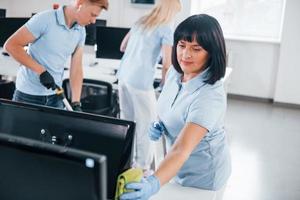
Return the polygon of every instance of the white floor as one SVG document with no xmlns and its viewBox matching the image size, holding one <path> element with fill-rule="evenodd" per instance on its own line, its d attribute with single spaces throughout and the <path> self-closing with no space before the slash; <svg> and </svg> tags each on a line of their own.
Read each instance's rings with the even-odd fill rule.
<svg viewBox="0 0 300 200">
<path fill-rule="evenodd" d="M 238 100 L 229 100 L 226 121 L 226 127 L 230 142 L 232 157 L 233 170 L 227 186 L 223 200 L 300 200 L 300 109 L 292 109 L 284 108 L 265 103 L 250 102 Z"/>
<path fill-rule="evenodd" d="M 275 106 L 273 104 L 229 99 L 225 127 L 227 131 L 231 150 L 233 170 L 224 194 L 223 200 L 300 200 L 300 109 L 292 109 Z M 197 193 L 191 194 L 190 191 L 185 197 L 189 200 L 188 196 L 203 197 L 210 200 L 208 192 L 200 195 Z M 168 189 L 168 199 L 178 199 L 176 191 L 173 192 Z"/>
</svg>

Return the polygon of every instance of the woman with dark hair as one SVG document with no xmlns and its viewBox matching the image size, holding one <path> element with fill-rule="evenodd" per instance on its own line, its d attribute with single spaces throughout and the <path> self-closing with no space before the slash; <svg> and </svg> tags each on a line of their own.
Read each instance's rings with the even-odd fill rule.
<svg viewBox="0 0 300 200">
<path fill-rule="evenodd" d="M 172 58 L 174 67 L 168 71 L 164 88 L 158 100 L 158 114 L 159 122 L 154 122 L 149 131 L 149 135 L 152 140 L 158 140 L 163 133 L 166 136 L 169 147 L 168 153 L 156 172 L 151 176 L 144 179 L 139 183 L 130 183 L 126 185 L 126 189 L 133 189 L 135 192 L 129 192 L 124 194 L 121 199 L 147 199 L 158 191 L 160 187 L 169 181 L 174 177 L 174 181 L 183 186 L 215 191 L 216 199 L 221 199 L 224 190 L 224 186 L 231 173 L 231 167 L 230 156 L 224 128 L 224 119 L 226 108 L 226 96 L 221 78 L 225 76 L 226 60 L 226 54 L 224 37 L 220 26 L 216 19 L 204 14 L 192 16 L 183 21 L 176 29 L 174 35 L 174 42 Z"/>
</svg>

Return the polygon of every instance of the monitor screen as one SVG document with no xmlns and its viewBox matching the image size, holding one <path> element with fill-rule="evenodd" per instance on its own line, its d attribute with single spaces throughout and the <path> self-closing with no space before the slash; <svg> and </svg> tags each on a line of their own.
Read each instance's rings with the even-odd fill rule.
<svg viewBox="0 0 300 200">
<path fill-rule="evenodd" d="M 130 168 L 130 161 L 135 122 L 128 121 L 86 113 L 74 112 L 30 104 L 21 103 L 0 99 L 0 132 L 2 132 L 34 139 L 88 151 L 105 155 L 107 159 L 108 174 L 108 197 L 113 198 L 116 186 L 116 181 L 118 174 L 126 169 Z"/>
<path fill-rule="evenodd" d="M 0 171 L 0 199 L 5 200 L 14 199 L 33 200 L 106 200 L 106 157 L 101 155 L 44 143 L 33 140 L 0 133 L 0 156 L 1 160 Z"/>
<path fill-rule="evenodd" d="M 97 41 L 97 46 L 96 57 L 99 58 L 120 59 L 122 58 L 123 54 L 120 50 L 120 46 L 123 39 L 130 29 L 128 28 L 107 27 L 97 27 L 96 35 Z"/>
<path fill-rule="evenodd" d="M 106 20 L 100 19 L 96 19 L 96 20 L 95 24 L 90 24 L 86 26 L 85 25 L 86 33 L 86 37 L 85 44 L 88 45 L 95 45 L 96 43 L 96 27 L 99 26 L 106 26 Z"/>
<path fill-rule="evenodd" d="M 0 46 L 2 47 L 7 39 L 22 26 L 30 19 L 28 18 L 0 18 Z"/>
</svg>

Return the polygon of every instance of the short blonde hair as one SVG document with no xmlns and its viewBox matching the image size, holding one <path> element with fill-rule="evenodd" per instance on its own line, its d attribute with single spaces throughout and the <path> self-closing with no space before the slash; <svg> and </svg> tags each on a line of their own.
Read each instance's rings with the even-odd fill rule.
<svg viewBox="0 0 300 200">
<path fill-rule="evenodd" d="M 143 29 L 148 30 L 160 25 L 169 23 L 174 17 L 181 9 L 181 5 L 180 0 L 160 0 L 151 11 L 148 15 L 146 15 L 140 19 L 137 23 L 141 25 Z"/>
<path fill-rule="evenodd" d="M 90 3 L 98 5 L 102 8 L 106 10 L 108 9 L 108 0 L 88 0 Z"/>
</svg>

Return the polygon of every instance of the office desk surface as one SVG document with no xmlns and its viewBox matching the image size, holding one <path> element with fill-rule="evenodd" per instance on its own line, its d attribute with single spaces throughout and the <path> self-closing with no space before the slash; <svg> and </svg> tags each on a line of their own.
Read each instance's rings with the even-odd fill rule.
<svg viewBox="0 0 300 200">
<path fill-rule="evenodd" d="M 92 56 L 88 54 L 86 55 L 85 53 L 83 60 L 83 66 L 84 78 L 99 80 L 103 80 L 112 83 L 116 81 L 117 80 L 115 74 L 114 76 L 115 69 L 119 68 L 120 60 L 106 59 L 91 59 Z M 0 75 L 2 75 L 12 77 L 16 77 L 20 64 L 16 61 L 10 56 L 6 56 L 2 54 L 3 50 L 4 49 L 0 48 Z M 64 74 L 64 78 L 68 78 L 69 76 L 69 70 L 65 70 Z M 70 61 L 68 61 L 66 66 L 68 69 Z"/>
<path fill-rule="evenodd" d="M 112 83 L 114 83 L 117 79 L 115 75 L 116 70 L 118 69 L 120 64 L 121 60 L 113 59 L 101 59 L 95 58 L 95 55 L 90 53 L 84 53 L 83 58 L 83 66 L 84 78 L 106 81 Z M 14 60 L 11 56 L 6 56 L 2 55 L 3 50 L 4 49 L 0 48 L 1 55 L 0 56 L 0 75 L 3 75 L 12 77 L 16 77 L 20 64 Z M 69 73 L 70 61 L 69 59 L 65 66 L 67 69 L 64 73 L 64 78 L 69 78 Z M 161 78 L 161 70 L 157 70 L 155 77 L 159 79 Z"/>
<path fill-rule="evenodd" d="M 183 187 L 176 183 L 168 183 L 162 187 L 158 193 L 151 198 L 149 199 L 154 200 L 164 200 L 168 199 L 177 200 L 215 200 L 215 196 L 216 196 L 215 192 L 211 191 L 205 190 L 189 187 Z"/>
<path fill-rule="evenodd" d="M 10 76 L 15 77 L 19 68 L 20 64 L 16 61 L 10 56 L 6 56 L 2 54 L 3 50 L 4 49 L 0 48 L 0 75 Z"/>
<path fill-rule="evenodd" d="M 83 58 L 83 68 L 84 78 L 98 80 L 106 81 L 108 82 L 113 83 L 118 80 L 117 79 L 115 75 L 115 70 L 117 70 L 118 69 L 120 64 L 120 60 L 114 59 L 101 59 L 95 58 L 95 55 L 93 54 L 88 53 L 84 53 Z M 69 70 L 64 71 L 64 78 L 68 78 L 69 76 Z M 67 68 L 71 67 L 70 66 L 70 60 L 69 60 L 66 65 Z"/>
</svg>

